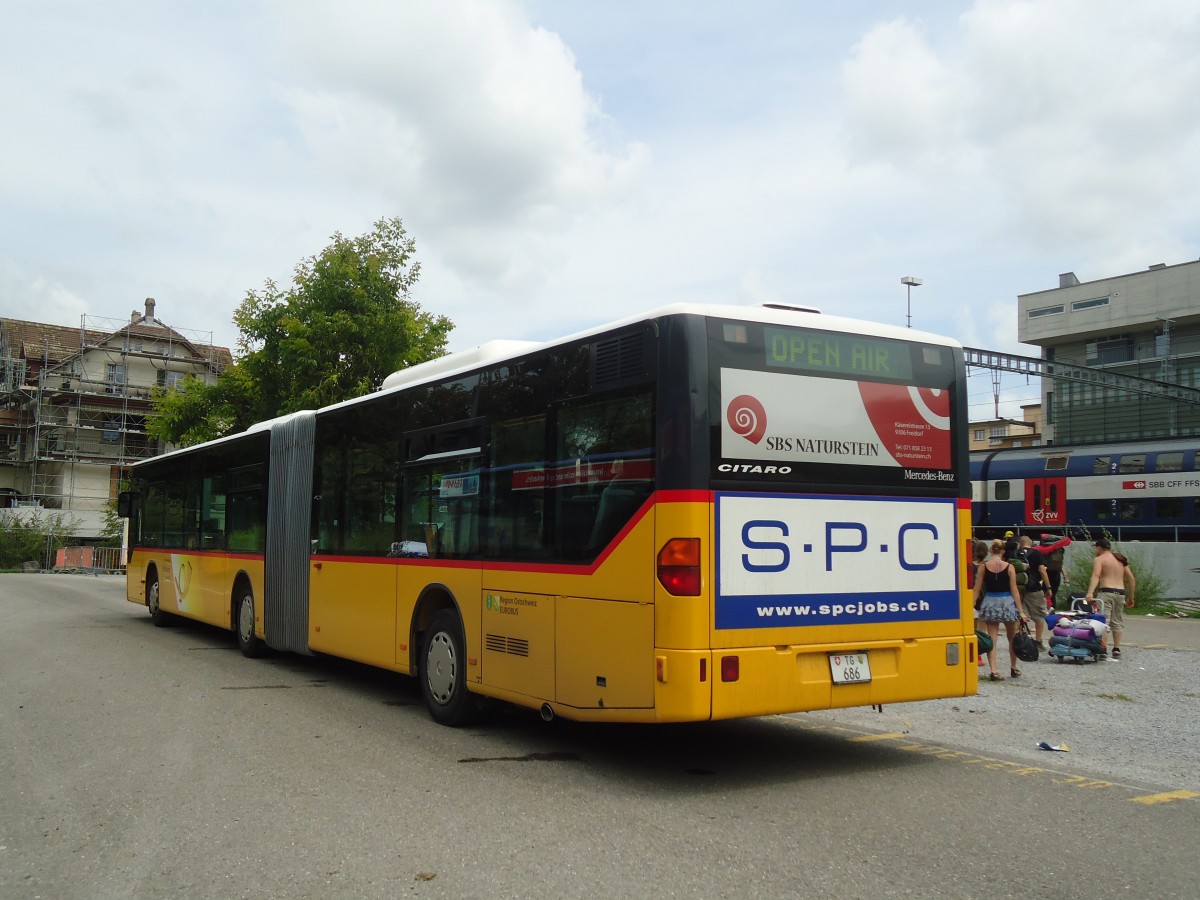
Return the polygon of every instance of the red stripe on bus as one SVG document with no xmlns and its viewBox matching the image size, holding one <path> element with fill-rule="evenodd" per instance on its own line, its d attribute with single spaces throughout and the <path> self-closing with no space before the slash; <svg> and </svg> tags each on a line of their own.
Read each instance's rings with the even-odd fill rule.
<svg viewBox="0 0 1200 900">
<path fill-rule="evenodd" d="M 240 551 L 227 552 L 216 550 L 202 550 L 179 547 L 167 547 L 136 545 L 128 549 L 130 553 L 139 552 L 150 554 L 180 554 L 192 557 L 204 557 L 226 559 L 235 559 L 265 561 L 264 553 L 255 553 Z"/>
<path fill-rule="evenodd" d="M 516 561 L 497 561 L 473 559 L 368 556 L 354 556 L 342 554 L 318 554 L 310 556 L 310 562 L 380 565 L 398 565 L 439 568 L 484 569 L 497 571 L 576 575 L 583 576 L 594 574 L 607 560 L 633 529 L 648 513 L 653 506 L 659 503 L 713 503 L 715 493 L 705 490 L 667 490 L 654 492 L 631 517 L 625 525 L 593 561 L 579 564 L 559 563 L 527 563 Z M 230 553 L 208 550 L 186 550 L 182 548 L 135 547 L 139 552 L 184 553 L 193 556 L 233 559 L 265 560 L 263 554 Z"/>
</svg>

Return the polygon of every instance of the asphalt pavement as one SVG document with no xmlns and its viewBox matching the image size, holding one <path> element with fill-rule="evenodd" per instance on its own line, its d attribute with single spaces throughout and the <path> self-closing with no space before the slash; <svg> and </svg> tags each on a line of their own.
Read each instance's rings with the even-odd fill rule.
<svg viewBox="0 0 1200 900">
<path fill-rule="evenodd" d="M 1131 646 L 1146 649 L 1164 649 L 1200 651 L 1200 618 L 1184 618 L 1178 619 L 1160 616 L 1132 615 L 1126 614 L 1121 646 Z"/>
</svg>

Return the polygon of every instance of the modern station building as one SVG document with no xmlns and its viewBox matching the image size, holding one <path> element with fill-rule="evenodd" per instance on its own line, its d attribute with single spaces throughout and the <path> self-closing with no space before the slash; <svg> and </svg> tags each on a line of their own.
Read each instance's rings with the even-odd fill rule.
<svg viewBox="0 0 1200 900">
<path fill-rule="evenodd" d="M 1059 287 L 1018 296 L 1018 340 L 1040 347 L 1050 375 L 1053 363 L 1090 368 L 1098 372 L 1095 380 L 1043 377 L 1043 442 L 1070 444 L 1162 437 L 1183 437 L 1200 434 L 1200 404 L 1193 402 L 1200 385 L 1200 261 L 1172 265 L 1158 264 L 1138 272 L 1081 283 L 1072 271 L 1059 276 Z M 1104 379 L 1105 374 L 1135 378 Z"/>
</svg>

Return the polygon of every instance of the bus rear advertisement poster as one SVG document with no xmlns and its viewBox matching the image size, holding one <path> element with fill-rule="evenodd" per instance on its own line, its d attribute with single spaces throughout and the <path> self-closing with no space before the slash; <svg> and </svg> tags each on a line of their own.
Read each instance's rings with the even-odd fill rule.
<svg viewBox="0 0 1200 900">
<path fill-rule="evenodd" d="M 955 568 L 956 502 L 952 499 L 900 499 L 879 497 L 807 496 L 718 493 L 715 500 L 718 544 L 715 619 L 717 629 L 955 620 L 961 615 Z"/>
<path fill-rule="evenodd" d="M 948 392 L 900 384 L 888 384 L 724 368 L 720 374 L 724 414 L 721 432 L 721 454 L 728 459 L 752 459 L 786 463 L 807 462 L 948 470 L 951 466 L 952 437 Z"/>
</svg>

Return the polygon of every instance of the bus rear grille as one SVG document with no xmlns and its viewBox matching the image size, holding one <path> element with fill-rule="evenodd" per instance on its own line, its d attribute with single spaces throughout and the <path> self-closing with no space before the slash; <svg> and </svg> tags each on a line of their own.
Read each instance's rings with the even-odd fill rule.
<svg viewBox="0 0 1200 900">
<path fill-rule="evenodd" d="M 485 639 L 485 646 L 487 650 L 519 656 L 528 657 L 529 653 L 529 647 L 528 640 L 492 634 L 486 634 Z"/>
</svg>

